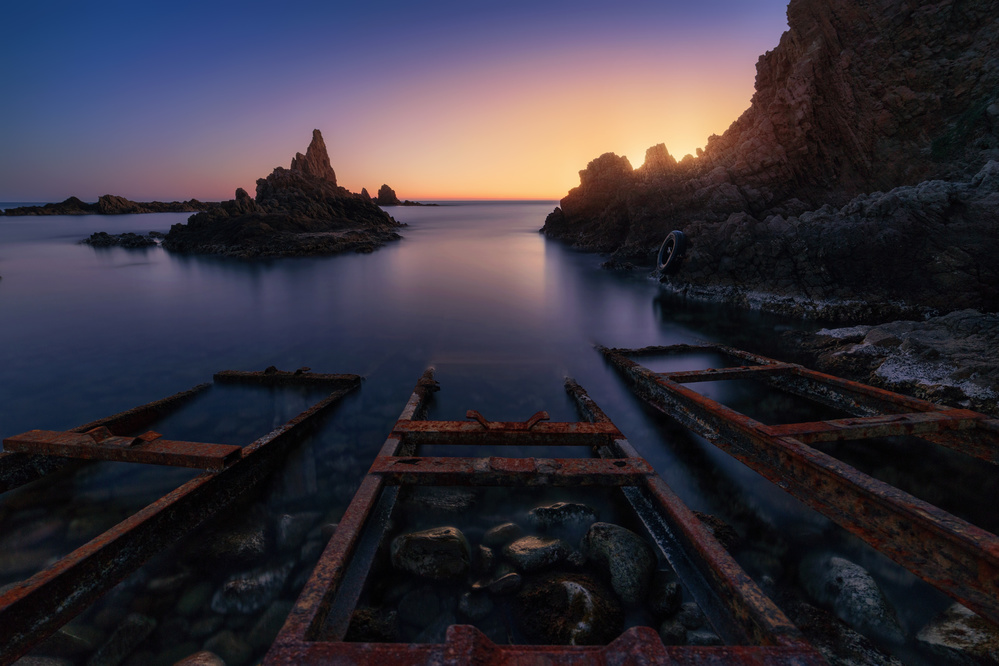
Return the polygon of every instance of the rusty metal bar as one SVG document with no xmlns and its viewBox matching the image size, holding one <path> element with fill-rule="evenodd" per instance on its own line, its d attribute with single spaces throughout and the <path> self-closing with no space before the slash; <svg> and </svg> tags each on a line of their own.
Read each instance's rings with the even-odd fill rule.
<svg viewBox="0 0 999 666">
<path fill-rule="evenodd" d="M 344 582 L 344 575 L 359 542 L 361 533 L 378 500 L 385 482 L 378 476 L 366 475 L 339 523 L 338 527 L 320 557 L 268 655 L 285 653 L 308 641 L 310 645 L 322 645 L 322 643 L 311 643 L 322 635 L 334 601 Z M 400 420 L 412 420 L 422 413 L 432 395 L 438 388 L 433 376 L 433 368 L 429 368 L 420 378 L 400 416 Z M 399 436 L 389 435 L 378 455 L 396 455 L 404 448 Z M 346 627 L 340 621 L 341 631 L 325 640 L 342 640 Z"/>
<path fill-rule="evenodd" d="M 348 386 L 353 384 L 358 375 L 342 374 L 331 374 L 313 373 L 305 369 L 293 371 L 281 371 L 274 368 L 262 371 L 236 371 L 232 370 L 220 371 L 213 376 L 214 381 L 221 384 L 251 384 L 271 386 L 288 385 L 313 385 L 332 388 L 336 385 Z"/>
<path fill-rule="evenodd" d="M 139 430 L 164 417 L 206 390 L 212 385 L 205 383 L 162 399 L 150 402 L 104 418 L 86 423 L 71 430 L 80 433 L 99 427 L 106 427 L 114 433 L 122 435 Z M 62 459 L 14 452 L 1 452 L 0 457 L 0 494 L 35 480 L 45 475 L 75 464 L 79 464 Z"/>
<path fill-rule="evenodd" d="M 589 458 L 567 459 L 525 458 L 401 457 L 379 456 L 373 464 L 369 473 L 381 476 L 387 483 L 395 485 L 457 485 L 480 486 L 538 486 L 625 485 L 638 483 L 642 478 L 655 472 L 642 458 L 607 460 Z"/>
<path fill-rule="evenodd" d="M 540 422 L 529 429 L 523 428 L 524 424 L 515 422 L 493 422 L 489 429 L 475 421 L 409 421 L 398 423 L 393 431 L 413 444 L 496 445 L 512 445 L 598 446 L 607 444 L 615 438 L 623 436 L 613 424 L 593 423 Z"/>
<path fill-rule="evenodd" d="M 776 437 L 790 436 L 804 443 L 864 439 L 876 437 L 910 435 L 922 435 L 951 430 L 975 430 L 979 421 L 986 419 L 985 415 L 965 410 L 951 410 L 947 411 L 884 415 L 857 418 L 766 426 L 766 434 Z"/>
<path fill-rule="evenodd" d="M 5 592 L 0 598 L 0 625 L 4 630 L 0 637 L 0 665 L 4 666 L 14 661 L 103 594 L 147 559 L 243 496 L 259 482 L 271 473 L 288 446 L 300 436 L 307 427 L 361 383 L 357 376 L 354 386 L 337 390 L 285 424 L 243 448 L 241 461 L 217 473 L 205 473 L 184 484 L 74 551 L 51 566 Z"/>
<path fill-rule="evenodd" d="M 24 453 L 80 459 L 141 463 L 193 468 L 211 471 L 220 471 L 241 457 L 241 446 L 166 440 L 157 437 L 150 440 L 139 438 L 113 436 L 100 440 L 88 433 L 80 433 L 34 430 L 2 440 L 6 450 Z"/>
<path fill-rule="evenodd" d="M 999 624 L 999 540 L 996 536 L 855 469 L 790 437 L 773 437 L 765 425 L 656 374 L 620 353 L 601 348 L 607 359 L 626 376 L 636 393 L 650 404 L 746 464 L 806 504 L 814 508 L 934 586 L 991 621 Z"/>
<path fill-rule="evenodd" d="M 678 383 L 689 383 L 738 379 L 755 379 L 767 375 L 790 372 L 795 366 L 791 364 L 781 363 L 777 363 L 769 365 L 763 365 L 732 367 L 718 369 L 710 368 L 700 371 L 685 371 L 657 373 L 666 378 Z"/>
</svg>

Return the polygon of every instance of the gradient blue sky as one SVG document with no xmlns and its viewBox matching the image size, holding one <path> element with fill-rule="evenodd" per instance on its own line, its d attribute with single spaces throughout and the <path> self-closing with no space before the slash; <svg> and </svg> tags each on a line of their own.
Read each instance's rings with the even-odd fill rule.
<svg viewBox="0 0 999 666">
<path fill-rule="evenodd" d="M 757 57 L 775 46 L 786 27 L 785 0 L 622 1 L 361 3 L 301 2 L 37 2 L 8 2 L 0 12 L 5 33 L 0 41 L 0 201 L 55 201 L 74 195 L 90 201 L 108 192 L 135 199 L 230 198 L 237 186 L 253 192 L 255 180 L 305 150 L 314 127 L 322 130 L 340 183 L 355 191 L 390 183 L 403 198 L 558 198 L 579 182 L 577 172 L 603 151 L 622 153 L 640 166 L 646 148 L 662 141 L 678 158 L 704 144 L 708 135 L 723 132 L 751 102 Z"/>
</svg>

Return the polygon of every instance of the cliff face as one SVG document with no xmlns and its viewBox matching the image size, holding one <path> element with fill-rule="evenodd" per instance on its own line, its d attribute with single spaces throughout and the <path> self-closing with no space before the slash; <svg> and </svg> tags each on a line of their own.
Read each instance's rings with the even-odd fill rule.
<svg viewBox="0 0 999 666">
<path fill-rule="evenodd" d="M 947 0 L 922 4 L 893 0 L 791 0 L 788 9 L 789 28 L 776 48 L 759 58 L 753 105 L 721 136 L 710 137 L 702 156 L 676 162 L 662 144 L 649 149 L 644 166 L 633 171 L 624 159 L 607 153 L 582 170 L 580 186 L 570 191 L 546 222 L 543 232 L 585 249 L 616 252 L 616 257 L 650 261 L 663 237 L 673 228 L 687 230 L 693 247 L 701 251 L 702 275 L 721 262 L 726 248 L 720 227 L 734 227 L 754 238 L 754 227 L 778 216 L 785 222 L 829 204 L 825 224 L 834 226 L 838 211 L 860 195 L 935 180 L 969 183 L 989 160 L 999 156 L 999 0 Z M 814 297 L 794 276 L 781 285 L 742 272 L 742 261 L 729 257 L 726 285 Z M 673 281 L 679 285 L 705 283 L 703 277 L 684 269 Z M 962 219 L 972 230 L 985 222 L 965 215 Z M 874 291 L 890 298 L 888 285 L 875 285 Z"/>
</svg>

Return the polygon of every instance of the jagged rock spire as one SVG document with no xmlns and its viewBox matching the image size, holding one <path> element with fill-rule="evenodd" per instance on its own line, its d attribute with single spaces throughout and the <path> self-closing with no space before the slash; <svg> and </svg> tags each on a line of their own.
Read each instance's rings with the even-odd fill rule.
<svg viewBox="0 0 999 666">
<path fill-rule="evenodd" d="M 335 173 L 331 165 L 326 146 L 321 133 L 319 129 L 314 129 L 312 140 L 305 155 L 297 152 L 291 163 L 290 170 L 296 171 L 328 181 L 336 185 L 336 178 Z"/>
</svg>

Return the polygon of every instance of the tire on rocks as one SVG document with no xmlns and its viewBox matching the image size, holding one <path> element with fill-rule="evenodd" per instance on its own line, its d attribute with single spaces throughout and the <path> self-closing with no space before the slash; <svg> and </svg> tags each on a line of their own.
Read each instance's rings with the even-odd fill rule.
<svg viewBox="0 0 999 666">
<path fill-rule="evenodd" d="M 678 272 L 682 264 L 683 257 L 687 248 L 687 240 L 684 234 L 678 230 L 674 230 L 669 233 L 663 243 L 658 254 L 657 265 L 659 272 L 663 275 L 671 275 Z"/>
</svg>

